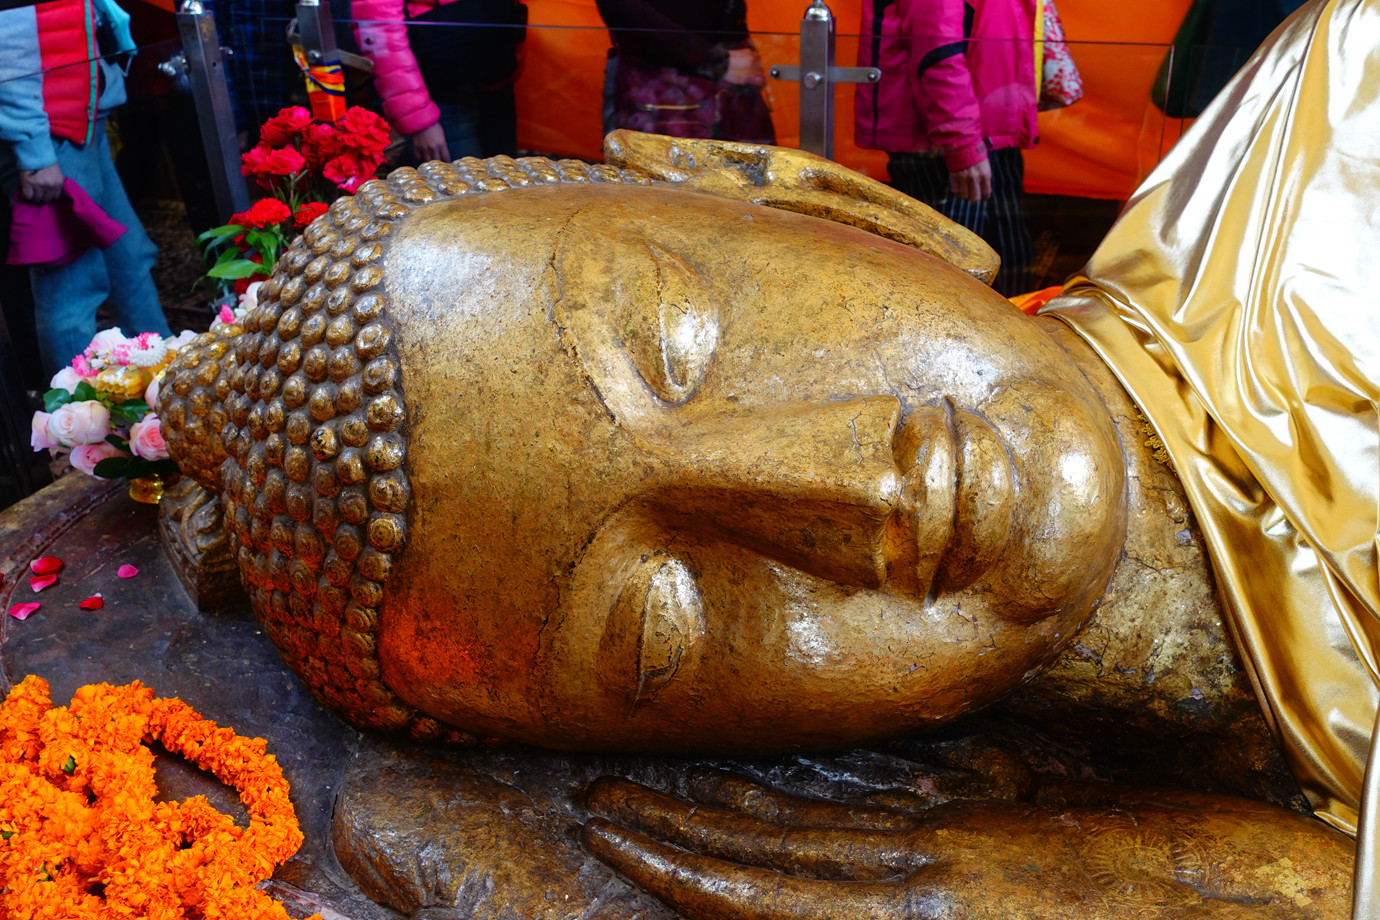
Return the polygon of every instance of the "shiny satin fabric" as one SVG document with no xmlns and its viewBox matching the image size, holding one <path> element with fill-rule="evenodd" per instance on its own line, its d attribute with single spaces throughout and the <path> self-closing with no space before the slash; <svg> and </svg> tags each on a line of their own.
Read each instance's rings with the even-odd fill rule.
<svg viewBox="0 0 1380 920">
<path fill-rule="evenodd" d="M 1377 580 L 1377 536 L 1380 532 L 1380 150 L 1380 0 L 1311 2 L 1280 27 L 1138 191 L 1087 266 L 1042 313 L 1059 317 L 1081 334 L 1113 368 L 1161 437 L 1188 492 L 1209 548 L 1228 616 L 1265 710 L 1299 781 L 1321 818 L 1358 837 L 1357 917 L 1380 917 L 1375 895 L 1376 796 L 1361 797 L 1380 699 L 1380 584 Z"/>
</svg>

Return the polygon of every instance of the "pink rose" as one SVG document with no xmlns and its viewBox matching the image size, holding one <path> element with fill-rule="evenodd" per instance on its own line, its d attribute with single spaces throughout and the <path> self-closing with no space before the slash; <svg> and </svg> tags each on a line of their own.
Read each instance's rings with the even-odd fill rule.
<svg viewBox="0 0 1380 920">
<path fill-rule="evenodd" d="M 48 425 L 51 414 L 41 411 L 34 414 L 31 424 L 31 447 L 36 451 L 61 447 L 61 443 L 52 437 L 49 432 Z"/>
<path fill-rule="evenodd" d="M 97 400 L 68 403 L 60 407 L 48 419 L 48 434 L 64 446 L 73 447 L 77 445 L 101 443 L 110 432 L 110 418 L 108 409 Z"/>
<path fill-rule="evenodd" d="M 154 378 L 147 388 L 144 395 L 144 400 L 150 408 L 156 410 L 158 395 L 161 383 L 162 374 Z"/>
<path fill-rule="evenodd" d="M 130 430 L 129 441 L 131 449 L 136 456 L 152 461 L 169 458 L 166 443 L 161 433 L 160 421 L 155 413 L 149 413 L 140 421 L 135 423 Z"/>
<path fill-rule="evenodd" d="M 103 460 L 112 457 L 127 456 L 124 452 L 107 442 L 102 442 L 97 444 L 81 445 L 74 448 L 69 458 L 71 465 L 75 468 L 88 475 L 95 475 L 95 466 Z"/>
<path fill-rule="evenodd" d="M 69 366 L 61 369 L 50 381 L 50 388 L 60 388 L 65 390 L 70 393 L 74 392 L 77 385 L 84 379 L 74 368 Z"/>
</svg>

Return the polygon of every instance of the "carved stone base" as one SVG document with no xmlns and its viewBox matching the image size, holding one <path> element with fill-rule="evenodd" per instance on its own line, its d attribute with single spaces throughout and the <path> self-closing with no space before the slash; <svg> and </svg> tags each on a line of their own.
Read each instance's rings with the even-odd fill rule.
<svg viewBox="0 0 1380 920">
<path fill-rule="evenodd" d="M 245 600 L 239 572 L 222 521 L 221 500 L 192 479 L 184 477 L 168 487 L 160 504 L 159 515 L 160 542 L 178 577 L 194 604 L 203 612 L 218 612 Z"/>
</svg>

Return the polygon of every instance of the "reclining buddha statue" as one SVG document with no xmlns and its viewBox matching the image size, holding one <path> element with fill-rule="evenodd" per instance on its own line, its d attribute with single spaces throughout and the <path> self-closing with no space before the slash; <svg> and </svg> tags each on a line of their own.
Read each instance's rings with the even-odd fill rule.
<svg viewBox="0 0 1380 920">
<path fill-rule="evenodd" d="M 966 809 L 929 822 L 814 812 L 798 801 L 716 814 L 613 781 L 592 788 L 587 846 L 689 917 L 987 916 L 966 900 L 982 889 L 1009 916 L 1062 916 L 1059 898 L 1096 878 L 1054 883 L 1055 867 L 1087 856 L 1041 842 L 1161 835 L 1170 856 L 1206 846 L 1226 868 L 1215 874 L 1165 862 L 1171 916 L 1345 916 L 1354 857 L 1358 916 L 1371 909 L 1373 865 L 1361 791 L 1376 709 L 1377 335 L 1367 299 L 1380 285 L 1376 222 L 1380 7 L 1357 0 L 1310 4 L 1288 21 L 1141 189 L 1083 274 L 1032 321 L 988 288 L 996 259 L 977 238 L 881 185 L 799 151 L 615 132 L 606 142 L 606 164 L 500 158 L 403 168 L 334 203 L 284 254 L 245 320 L 201 336 L 169 369 L 160 399 L 168 442 L 183 471 L 220 498 L 233 553 L 255 612 L 286 661 L 321 700 L 358 726 L 460 744 L 494 737 L 559 750 L 734 756 L 851 745 L 939 727 L 1003 697 L 1066 650 L 1132 559 L 1127 536 L 1150 526 L 1137 515 L 1157 490 L 1135 418 L 1144 414 L 1190 502 L 1220 589 L 1221 609 L 1284 756 L 1321 821 L 1260 804 L 1186 798 L 1128 805 L 1110 825 L 1094 810 Z M 1030 878 L 973 868 L 997 836 L 1032 852 Z M 1087 901 L 1078 916 L 1124 916 L 1124 908 Z M 1292 876 L 1258 870 L 1288 857 Z"/>
</svg>

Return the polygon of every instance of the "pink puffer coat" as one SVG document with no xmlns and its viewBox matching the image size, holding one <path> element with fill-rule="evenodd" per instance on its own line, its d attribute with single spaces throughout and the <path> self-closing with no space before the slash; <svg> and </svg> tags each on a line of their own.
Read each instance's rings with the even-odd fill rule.
<svg viewBox="0 0 1380 920">
<path fill-rule="evenodd" d="M 375 85 L 382 102 L 385 117 L 400 134 L 409 136 L 437 124 L 440 112 L 431 98 L 409 46 L 405 21 L 419 16 L 452 0 L 353 0 L 351 8 L 353 18 L 357 20 L 356 37 L 361 51 L 373 60 Z"/>
<path fill-rule="evenodd" d="M 881 67 L 883 76 L 877 85 L 862 84 L 856 92 L 856 142 L 859 146 L 895 152 L 941 151 L 950 171 L 965 169 L 985 159 L 988 149 L 1033 146 L 1037 136 L 1038 88 L 1036 84 L 1033 33 L 1037 7 L 1034 0 L 864 0 L 859 65 Z"/>
</svg>

